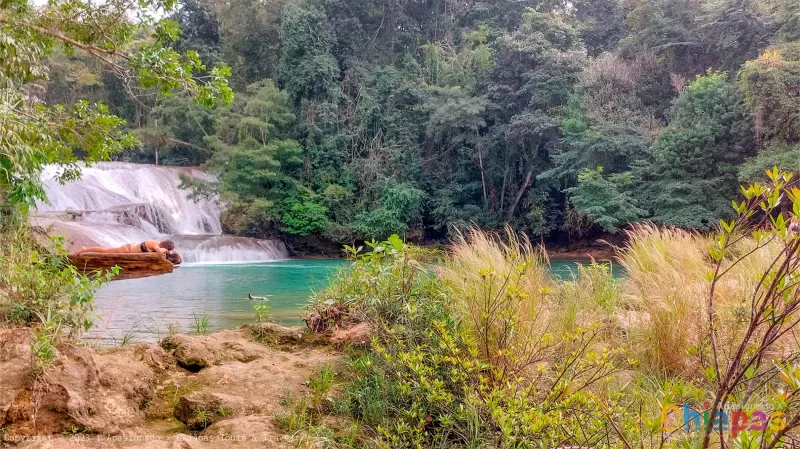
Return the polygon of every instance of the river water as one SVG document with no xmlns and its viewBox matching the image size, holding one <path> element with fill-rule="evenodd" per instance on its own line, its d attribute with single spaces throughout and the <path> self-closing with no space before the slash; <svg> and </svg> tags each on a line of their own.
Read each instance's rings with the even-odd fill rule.
<svg viewBox="0 0 800 449">
<path fill-rule="evenodd" d="M 114 281 L 103 286 L 95 296 L 97 318 L 89 338 L 99 338 L 105 344 L 119 342 L 126 335 L 132 336 L 138 341 L 151 340 L 168 335 L 170 328 L 184 332 L 196 332 L 195 320 L 208 315 L 208 331 L 224 329 L 254 322 L 253 304 L 266 303 L 274 322 L 285 325 L 299 325 L 304 312 L 303 308 L 313 291 L 327 287 L 330 276 L 347 262 L 340 260 L 286 260 L 256 264 L 191 264 L 179 267 L 171 274 L 148 278 Z M 247 295 L 268 296 L 268 301 L 250 301 Z"/>
<path fill-rule="evenodd" d="M 172 330 L 191 333 L 196 332 L 195 319 L 202 321 L 203 316 L 208 316 L 208 331 L 230 328 L 255 321 L 253 305 L 262 302 L 248 300 L 248 294 L 267 297 L 273 322 L 288 326 L 301 324 L 305 305 L 314 291 L 325 288 L 331 276 L 340 268 L 346 268 L 348 262 L 341 260 L 285 260 L 266 263 L 248 264 L 191 264 L 177 268 L 172 274 L 149 278 L 114 281 L 101 287 L 95 298 L 98 318 L 88 337 L 103 345 L 119 344 L 127 338 L 137 341 L 152 341 L 164 337 Z M 577 260 L 552 260 L 551 274 L 564 278 L 575 272 Z"/>
</svg>

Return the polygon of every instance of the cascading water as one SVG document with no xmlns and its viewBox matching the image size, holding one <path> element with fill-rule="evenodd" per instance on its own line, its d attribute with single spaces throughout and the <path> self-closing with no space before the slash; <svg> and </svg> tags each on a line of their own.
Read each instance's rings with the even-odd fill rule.
<svg viewBox="0 0 800 449">
<path fill-rule="evenodd" d="M 49 168 L 42 173 L 49 204 L 39 204 L 39 211 L 33 219 L 35 223 L 55 234 L 64 235 L 71 250 L 81 246 L 118 246 L 128 243 L 136 243 L 149 239 L 172 239 L 185 263 L 216 263 L 253 262 L 287 259 L 286 247 L 280 242 L 223 235 L 219 216 L 222 209 L 216 201 L 191 201 L 184 190 L 179 189 L 181 173 L 205 180 L 213 180 L 212 176 L 198 169 L 169 167 L 113 162 L 106 162 L 83 168 L 81 180 L 61 185 L 55 179 L 56 167 Z"/>
</svg>

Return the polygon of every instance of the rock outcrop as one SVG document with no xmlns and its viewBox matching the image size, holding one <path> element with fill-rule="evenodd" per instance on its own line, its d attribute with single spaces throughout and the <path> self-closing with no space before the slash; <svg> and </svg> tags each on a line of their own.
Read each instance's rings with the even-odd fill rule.
<svg viewBox="0 0 800 449">
<path fill-rule="evenodd" d="M 260 323 L 244 326 L 244 329 L 248 330 L 253 339 L 268 344 L 284 347 L 302 346 L 307 345 L 314 344 L 318 338 L 316 334 L 308 332 L 302 327 L 285 327 L 272 323 Z"/>
<path fill-rule="evenodd" d="M 5 428 L 6 434 L 35 435 L 69 432 L 103 432 L 109 435 L 118 435 L 123 429 L 142 425 L 142 415 L 138 409 L 150 399 L 154 378 L 151 368 L 130 359 L 123 368 L 118 366 L 102 370 L 96 362 L 94 353 L 88 349 L 70 345 L 60 345 L 54 365 L 39 379 L 34 379 L 31 361 L 29 335 L 28 329 L 16 329 L 0 331 L 0 354 L 6 355 L 0 359 L 0 370 L 3 374 L 3 386 L 0 390 L 0 426 Z"/>
<path fill-rule="evenodd" d="M 172 263 L 167 260 L 163 255 L 156 253 L 140 253 L 114 254 L 84 253 L 78 256 L 69 256 L 70 263 L 76 267 L 81 273 L 88 274 L 97 271 L 108 272 L 115 266 L 119 266 L 121 270 L 115 280 L 139 278 L 172 273 L 174 268 Z"/>
<path fill-rule="evenodd" d="M 174 411 L 175 418 L 184 423 L 188 429 L 197 431 L 202 430 L 214 423 L 231 415 L 244 412 L 244 402 L 242 398 L 222 393 L 217 393 L 205 391 L 193 393 L 180 397 Z"/>
<path fill-rule="evenodd" d="M 215 357 L 202 342 L 184 335 L 176 334 L 166 338 L 160 343 L 162 348 L 171 352 L 177 361 L 178 365 L 192 372 L 197 372 L 206 367 L 214 363 Z"/>
<path fill-rule="evenodd" d="M 40 449 L 104 448 L 119 447 L 142 449 L 205 448 L 226 447 L 230 444 L 247 449 L 291 447 L 291 440 L 277 426 L 273 415 L 282 409 L 279 400 L 287 395 L 300 395 L 307 389 L 306 380 L 322 366 L 339 357 L 328 349 L 305 346 L 280 349 L 274 346 L 254 341 L 249 330 L 227 330 L 204 336 L 172 335 L 159 344 L 146 343 L 98 351 L 65 343 L 58 345 L 55 364 L 39 379 L 34 378 L 30 351 L 31 333 L 29 328 L 0 328 L 0 447 L 5 442 L 29 442 L 21 447 Z M 201 432 L 192 436 L 172 433 L 177 419 L 186 426 L 187 431 Z M 281 331 L 274 327 L 275 334 L 296 335 L 296 329 Z M 54 436 L 43 443 L 35 442 L 37 436 Z M 112 443 L 116 439 L 130 442 L 122 447 Z"/>
</svg>

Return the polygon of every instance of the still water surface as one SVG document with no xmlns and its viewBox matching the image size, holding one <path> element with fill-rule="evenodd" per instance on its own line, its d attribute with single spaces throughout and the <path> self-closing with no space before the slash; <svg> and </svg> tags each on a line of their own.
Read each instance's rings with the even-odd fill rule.
<svg viewBox="0 0 800 449">
<path fill-rule="evenodd" d="M 327 286 L 330 278 L 338 269 L 347 267 L 348 262 L 341 260 L 288 260 L 255 264 L 187 265 L 179 267 L 170 275 L 138 279 L 115 281 L 105 285 L 96 293 L 97 319 L 89 337 L 101 344 L 120 344 L 125 337 L 138 341 L 152 341 L 167 335 L 171 327 L 182 332 L 195 332 L 195 320 L 207 315 L 209 332 L 254 322 L 253 305 L 262 301 L 250 301 L 247 295 L 269 296 L 268 304 L 275 322 L 285 325 L 299 325 L 304 312 L 303 308 L 312 293 Z M 575 272 L 577 261 L 553 260 L 551 267 L 552 274 L 564 278 Z"/>
</svg>

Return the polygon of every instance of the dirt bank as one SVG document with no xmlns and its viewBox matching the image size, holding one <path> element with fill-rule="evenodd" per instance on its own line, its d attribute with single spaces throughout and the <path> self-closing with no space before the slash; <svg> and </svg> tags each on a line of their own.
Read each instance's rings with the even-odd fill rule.
<svg viewBox="0 0 800 449">
<path fill-rule="evenodd" d="M 610 261 L 615 261 L 616 253 L 613 247 L 605 246 L 585 246 L 587 247 L 573 248 L 565 248 L 547 249 L 547 254 L 550 259 L 561 260 L 565 259 L 574 260 L 592 260 L 605 262 Z"/>
<path fill-rule="evenodd" d="M 0 328 L 0 445 L 30 448 L 214 448 L 218 447 L 259 448 L 292 447 L 292 437 L 282 432 L 274 418 L 282 403 L 307 391 L 306 380 L 324 365 L 335 363 L 340 354 L 321 339 L 305 336 L 301 330 L 265 325 L 237 330 L 227 330 L 205 336 L 172 335 L 159 343 L 143 344 L 108 350 L 100 350 L 65 344 L 59 346 L 55 364 L 39 381 L 33 379 L 30 330 L 26 328 Z"/>
</svg>

